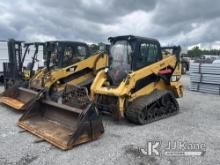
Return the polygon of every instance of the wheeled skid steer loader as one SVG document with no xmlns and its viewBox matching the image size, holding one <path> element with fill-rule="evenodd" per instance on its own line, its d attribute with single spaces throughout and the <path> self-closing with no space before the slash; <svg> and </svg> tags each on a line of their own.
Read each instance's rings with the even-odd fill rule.
<svg viewBox="0 0 220 165">
<path fill-rule="evenodd" d="M 0 98 L 1 102 L 17 110 L 24 110 L 32 104 L 37 100 L 42 97 L 47 97 L 47 99 L 55 100 L 56 101 L 62 96 L 62 92 L 67 82 L 71 84 L 76 84 L 80 86 L 89 86 L 94 78 L 97 71 L 101 68 L 106 67 L 107 63 L 107 55 L 101 54 L 90 55 L 88 46 L 85 43 L 69 41 L 52 41 L 46 43 L 46 67 L 38 71 L 31 79 L 27 88 L 15 86 L 7 90 L 2 94 Z"/>
<path fill-rule="evenodd" d="M 130 121 L 137 124 L 144 124 L 170 116 L 175 114 L 180 110 L 176 98 L 182 97 L 183 94 L 182 89 L 182 85 L 180 81 L 181 71 L 181 67 L 179 59 L 180 47 L 173 47 L 173 51 L 165 57 L 162 56 L 162 50 L 160 44 L 157 40 L 129 35 L 126 36 L 110 37 L 109 39 L 111 43 L 110 52 L 110 67 L 99 72 L 91 85 L 91 97 L 96 103 L 97 108 L 100 112 L 109 113 L 113 115 L 117 119 L 125 118 Z"/>
</svg>

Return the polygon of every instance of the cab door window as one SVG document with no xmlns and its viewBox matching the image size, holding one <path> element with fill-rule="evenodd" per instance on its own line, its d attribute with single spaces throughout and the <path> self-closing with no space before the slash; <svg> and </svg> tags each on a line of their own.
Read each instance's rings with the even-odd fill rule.
<svg viewBox="0 0 220 165">
<path fill-rule="evenodd" d="M 82 60 L 86 57 L 87 53 L 86 47 L 84 46 L 77 46 L 77 57 L 81 60 Z"/>
<path fill-rule="evenodd" d="M 149 49 L 148 53 L 147 62 L 150 64 L 157 62 L 158 58 L 159 54 L 158 56 L 158 51 L 157 46 L 153 44 L 149 44 L 149 48 L 148 51 Z"/>
<path fill-rule="evenodd" d="M 66 48 L 65 46 L 64 52 L 63 63 L 63 67 L 65 67 L 72 64 L 74 61 L 74 50 L 71 46 L 67 46 Z"/>
<path fill-rule="evenodd" d="M 157 45 L 149 43 L 141 43 L 140 48 L 140 52 L 138 57 L 137 58 L 137 66 L 136 64 L 137 69 L 139 69 L 147 66 L 154 63 L 158 60 L 159 55 L 158 53 L 158 49 Z"/>
</svg>

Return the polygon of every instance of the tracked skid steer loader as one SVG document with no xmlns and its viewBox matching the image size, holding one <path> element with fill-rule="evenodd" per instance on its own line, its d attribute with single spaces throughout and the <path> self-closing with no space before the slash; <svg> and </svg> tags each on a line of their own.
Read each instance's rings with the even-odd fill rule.
<svg viewBox="0 0 220 165">
<path fill-rule="evenodd" d="M 181 73 L 181 67 L 179 57 L 181 48 L 178 46 L 173 47 L 172 52 L 163 57 L 162 54 L 162 49 L 158 40 L 147 38 L 128 35 L 126 36 L 110 37 L 109 39 L 111 43 L 110 52 L 110 68 L 103 70 L 98 73 L 91 86 L 91 99 L 96 101 L 97 108 L 100 112 L 113 114 L 112 115 L 117 119 L 125 118 L 130 121 L 137 124 L 144 124 L 170 116 L 175 114 L 180 110 L 176 98 L 182 97 L 183 94 L 182 89 L 182 85 L 180 81 Z"/>
<path fill-rule="evenodd" d="M 56 101 L 61 97 L 62 99 L 62 92 L 64 89 L 66 83 L 68 82 L 71 84 L 77 84 L 81 86 L 89 86 L 92 82 L 97 71 L 101 68 L 105 67 L 107 63 L 107 56 L 104 54 L 97 54 L 90 56 L 89 49 L 87 44 L 79 42 L 67 41 L 52 41 L 46 43 L 46 67 L 38 71 L 31 79 L 27 88 L 15 86 L 5 91 L 0 98 L 1 102 L 17 110 L 24 110 L 32 104 L 37 100 L 43 96 L 49 99 Z"/>
<path fill-rule="evenodd" d="M 128 35 L 109 38 L 111 42 L 109 60 L 109 65 L 99 70 L 89 88 L 74 85 L 67 83 L 63 92 L 61 101 L 57 103 L 43 100 L 35 105 L 29 108 L 19 120 L 18 125 L 36 135 L 62 149 L 69 149 L 78 144 L 96 139 L 104 132 L 103 126 L 100 117 L 99 113 L 106 113 L 110 114 L 119 120 L 125 118 L 134 123 L 139 124 L 144 124 L 170 116 L 175 114 L 180 110 L 176 98 L 182 97 L 182 85 L 180 81 L 181 72 L 181 67 L 179 64 L 179 57 L 180 47 L 175 47 L 175 51 L 162 58 L 160 43 L 156 40 L 147 38 Z"/>
<path fill-rule="evenodd" d="M 91 55 L 91 56 L 79 62 L 61 69 L 54 69 L 47 73 L 42 77 L 37 74 L 30 83 L 31 90 L 37 91 L 37 89 L 44 92 L 39 92 L 27 105 L 24 113 L 17 123 L 19 126 L 45 140 L 64 150 L 70 149 L 74 146 L 83 143 L 94 140 L 100 137 L 104 132 L 102 121 L 93 101 L 90 100 L 88 95 L 90 86 L 97 72 L 102 69 L 107 67 L 108 63 L 108 55 L 101 53 L 100 54 Z M 40 84 L 44 84 L 44 90 Z"/>
</svg>

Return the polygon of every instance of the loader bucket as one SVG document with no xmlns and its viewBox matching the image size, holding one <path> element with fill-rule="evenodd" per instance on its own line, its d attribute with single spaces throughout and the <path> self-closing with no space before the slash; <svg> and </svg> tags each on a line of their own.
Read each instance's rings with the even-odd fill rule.
<svg viewBox="0 0 220 165">
<path fill-rule="evenodd" d="M 77 145 L 90 141 L 92 141 L 100 137 L 104 131 L 103 124 L 98 112 L 95 107 L 93 103 L 88 104 L 85 109 L 75 108 L 68 105 L 63 104 L 47 100 L 39 100 L 32 105 L 22 116 L 16 124 L 26 130 L 51 143 L 57 147 L 63 150 L 67 150 L 72 148 Z"/>
<path fill-rule="evenodd" d="M 16 86 L 15 86 L 13 87 L 12 87 L 3 92 L 0 97 L 0 103 L 3 103 L 17 110 L 25 110 L 26 108 L 30 103 L 30 102 L 40 93 L 29 89 L 28 89 Z"/>
</svg>

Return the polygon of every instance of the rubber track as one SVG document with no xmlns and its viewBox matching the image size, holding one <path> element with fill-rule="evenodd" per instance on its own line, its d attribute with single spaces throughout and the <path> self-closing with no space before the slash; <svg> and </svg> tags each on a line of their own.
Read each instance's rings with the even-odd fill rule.
<svg viewBox="0 0 220 165">
<path fill-rule="evenodd" d="M 147 124 L 158 120 L 163 119 L 176 114 L 179 112 L 179 105 L 176 99 L 172 93 L 173 92 L 171 92 L 167 90 L 155 90 L 154 92 L 149 95 L 143 96 L 139 98 L 138 98 L 132 102 L 132 103 L 127 109 L 125 113 L 126 118 L 131 122 L 135 123 L 136 124 L 141 124 L 138 120 L 138 113 L 141 112 L 144 108 L 157 101 L 163 96 L 169 94 L 172 96 L 174 102 L 175 102 L 177 109 L 178 110 L 172 113 L 166 114 L 155 118 L 146 122 L 145 124 Z"/>
</svg>

